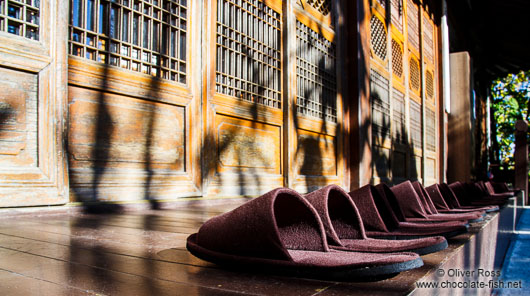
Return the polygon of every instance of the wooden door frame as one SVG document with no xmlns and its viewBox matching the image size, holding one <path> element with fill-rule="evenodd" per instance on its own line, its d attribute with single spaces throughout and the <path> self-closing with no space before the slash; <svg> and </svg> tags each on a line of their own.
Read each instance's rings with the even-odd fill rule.
<svg viewBox="0 0 530 296">
<path fill-rule="evenodd" d="M 37 118 L 37 167 L 0 168 L 0 175 L 2 179 L 0 186 L 0 207 L 62 204 L 68 201 L 68 175 L 65 157 L 64 139 L 67 93 L 66 85 L 67 69 L 67 35 L 68 26 L 64 26 L 68 21 L 68 2 L 57 0 L 42 0 L 40 10 L 39 41 L 34 41 L 0 31 L 0 65 L 9 69 L 26 72 L 36 76 L 37 80 Z"/>
</svg>

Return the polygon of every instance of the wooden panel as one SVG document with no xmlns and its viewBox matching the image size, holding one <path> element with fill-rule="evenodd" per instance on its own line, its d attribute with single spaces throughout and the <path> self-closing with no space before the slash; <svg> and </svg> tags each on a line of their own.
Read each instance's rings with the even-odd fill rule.
<svg viewBox="0 0 530 296">
<path fill-rule="evenodd" d="M 419 44 L 420 38 L 419 36 L 420 32 L 419 19 L 419 12 L 418 8 L 415 3 L 411 0 L 407 0 L 407 25 L 408 39 L 410 46 L 419 52 Z"/>
<path fill-rule="evenodd" d="M 388 39 L 387 29 L 383 20 L 375 13 L 370 20 L 370 25 L 371 57 L 383 65 L 385 65 L 387 60 L 388 54 L 387 37 Z"/>
<path fill-rule="evenodd" d="M 430 151 L 435 152 L 437 151 L 437 138 L 436 129 L 437 123 L 435 111 L 428 108 L 425 108 L 425 126 L 426 146 L 425 148 Z"/>
<path fill-rule="evenodd" d="M 118 163 L 114 166 L 128 166 L 135 164 L 147 162 L 175 171 L 184 171 L 185 156 L 184 121 L 184 108 L 177 106 L 140 100 L 118 95 L 113 95 L 74 87 L 70 87 L 69 151 L 73 161 Z"/>
<path fill-rule="evenodd" d="M 325 38 L 323 34 L 319 34 L 298 20 L 296 23 L 296 45 L 297 51 L 296 60 L 297 98 L 296 102 L 297 114 L 304 115 L 333 122 L 337 122 L 337 88 L 336 65 L 336 53 L 335 44 Z"/>
<path fill-rule="evenodd" d="M 447 178 L 448 182 L 461 181 L 470 181 L 474 161 L 472 140 L 473 136 L 470 123 L 472 120 L 472 100 L 471 96 L 472 90 L 472 75 L 471 60 L 468 52 L 458 52 L 450 54 L 451 86 L 451 91 L 450 95 L 451 101 L 451 112 L 448 117 L 448 139 Z"/>
<path fill-rule="evenodd" d="M 1 1 L 0 32 L 0 46 L 0 129 L 0 207 L 27 206 L 59 204 L 66 201 L 67 178 L 63 147 L 63 132 L 66 98 L 66 44 L 67 28 L 64 24 L 68 17 L 68 1 L 45 0 L 41 1 Z"/>
<path fill-rule="evenodd" d="M 436 173 L 437 169 L 436 164 L 436 159 L 427 157 L 425 161 L 425 185 L 427 186 L 436 183 Z"/>
<path fill-rule="evenodd" d="M 373 172 L 375 178 L 374 183 L 385 182 L 389 180 L 390 174 L 390 149 L 385 148 L 377 146 L 375 146 L 372 150 L 373 155 L 372 156 L 374 169 Z"/>
<path fill-rule="evenodd" d="M 2 77 L 0 84 L 1 93 L 0 96 L 0 165 L 5 166 L 37 166 L 37 75 L 8 69 L 0 67 L 0 77 Z"/>
<path fill-rule="evenodd" d="M 392 24 L 397 28 L 399 32 L 403 33 L 403 0 L 391 0 L 391 14 Z"/>
<path fill-rule="evenodd" d="M 390 144 L 390 128 L 391 122 L 390 111 L 389 80 L 383 75 L 372 69 L 370 73 L 370 99 L 372 110 L 372 134 L 375 145 L 384 146 L 388 147 Z"/>
<path fill-rule="evenodd" d="M 435 63 L 435 59 L 434 40 L 435 42 L 434 33 L 434 25 L 431 20 L 429 16 L 425 13 L 423 15 L 423 38 L 422 42 L 424 51 L 425 59 L 426 57 L 427 61 L 433 64 Z"/>
<path fill-rule="evenodd" d="M 417 155 L 413 155 L 410 159 L 410 174 L 409 178 L 412 180 L 421 180 L 422 176 L 422 157 Z"/>
<path fill-rule="evenodd" d="M 394 150 L 392 153 L 391 168 L 392 166 L 392 177 L 395 184 L 400 183 L 395 181 L 407 178 L 407 162 L 406 153 Z"/>
<path fill-rule="evenodd" d="M 296 165 L 299 175 L 324 176 L 337 176 L 336 138 L 334 137 L 304 130 L 297 130 L 298 135 L 297 140 L 298 143 L 296 153 Z"/>
<path fill-rule="evenodd" d="M 221 115 L 216 115 L 216 125 L 218 156 L 218 172 L 241 171 L 246 171 L 250 170 L 273 174 L 280 174 L 281 162 L 281 134 L 280 127 Z"/>
<path fill-rule="evenodd" d="M 216 59 L 216 71 L 215 82 L 216 92 L 255 103 L 275 108 L 281 108 L 281 14 L 258 0 L 252 0 L 236 3 L 225 0 L 217 0 Z"/>
<path fill-rule="evenodd" d="M 410 100 L 409 110 L 410 118 L 410 126 L 411 140 L 413 148 L 416 149 L 421 150 L 423 146 L 422 141 L 423 141 L 422 132 L 422 122 L 421 105 L 417 103 L 413 100 Z"/>
<path fill-rule="evenodd" d="M 407 143 L 408 137 L 408 132 L 406 122 L 406 114 L 405 95 L 401 92 L 394 88 L 393 87 L 392 94 L 392 111 L 393 109 L 392 118 L 392 138 L 394 142 L 399 144 L 403 144 Z"/>
</svg>

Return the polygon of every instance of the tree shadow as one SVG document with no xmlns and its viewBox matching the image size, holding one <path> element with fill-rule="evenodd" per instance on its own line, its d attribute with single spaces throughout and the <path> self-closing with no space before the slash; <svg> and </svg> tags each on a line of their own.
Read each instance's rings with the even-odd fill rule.
<svg viewBox="0 0 530 296">
<path fill-rule="evenodd" d="M 335 29 L 335 34 L 333 40 L 325 39 L 323 31 L 327 29 L 323 27 L 324 20 L 323 15 L 316 24 L 315 31 L 295 19 L 298 32 L 305 35 L 298 36 L 295 48 L 296 55 L 295 59 L 297 76 L 296 95 L 294 102 L 289 109 L 293 123 L 294 135 L 293 142 L 297 143 L 293 155 L 294 169 L 291 184 L 297 183 L 296 179 L 302 177 L 305 184 L 305 192 L 313 191 L 329 182 L 328 177 L 339 176 L 339 162 L 342 157 L 346 167 L 348 162 L 339 145 L 344 145 L 341 141 L 349 137 L 342 124 L 338 119 L 339 105 L 346 109 L 350 106 L 343 101 L 341 84 L 338 78 L 343 72 L 342 67 L 337 67 L 337 62 L 343 57 L 337 45 L 339 32 L 343 25 L 336 22 L 338 14 L 342 8 L 340 3 L 339 6 L 332 5 L 330 13 L 331 27 Z M 309 120 L 317 123 L 318 127 L 312 129 L 302 124 L 302 120 Z M 298 190 L 303 190 L 301 186 L 296 186 Z M 332 152 L 333 159 L 329 159 Z"/>
</svg>

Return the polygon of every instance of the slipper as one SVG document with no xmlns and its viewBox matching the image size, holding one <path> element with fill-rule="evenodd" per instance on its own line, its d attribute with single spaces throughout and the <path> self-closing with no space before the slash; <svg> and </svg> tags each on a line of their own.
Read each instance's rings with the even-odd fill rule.
<svg viewBox="0 0 530 296">
<path fill-rule="evenodd" d="M 434 216 L 439 217 L 443 219 L 460 220 L 467 220 L 470 222 L 478 222 L 483 221 L 483 217 L 485 216 L 485 211 L 474 211 L 459 213 L 440 213 L 434 205 L 430 196 L 421 183 L 415 180 L 412 184 L 414 189 L 420 198 L 420 200 L 424 200 L 428 203 L 424 204 L 424 208 L 430 219 Z"/>
<path fill-rule="evenodd" d="M 399 206 L 399 202 L 389 186 L 383 183 L 382 183 L 375 186 L 378 194 L 374 194 L 373 197 L 377 205 L 380 212 L 383 213 L 381 208 L 385 205 L 392 214 L 391 216 L 396 217 L 400 224 L 398 224 L 402 227 L 406 225 L 419 226 L 426 227 L 431 226 L 458 225 L 464 225 L 467 227 L 469 226 L 467 222 L 461 221 L 437 222 L 431 222 L 426 225 L 426 223 L 420 222 L 407 222 L 406 219 Z M 377 202 L 380 198 L 383 202 Z M 380 204 L 382 205 L 380 208 Z"/>
<path fill-rule="evenodd" d="M 349 195 L 341 188 L 336 185 L 329 185 L 304 196 L 313 205 L 320 217 L 327 235 L 330 248 L 339 250 L 350 251 L 373 252 L 384 252 L 382 253 L 409 251 L 422 255 L 432 253 L 447 248 L 447 242 L 444 237 L 438 236 L 406 240 L 397 240 L 393 241 L 389 240 L 367 238 L 362 219 L 356 206 Z"/>
<path fill-rule="evenodd" d="M 490 195 L 483 182 L 479 181 L 480 182 L 469 183 L 465 183 L 464 185 L 468 191 L 469 192 L 471 192 L 474 197 L 479 201 L 495 201 L 493 202 L 500 201 L 505 202 L 509 198 L 512 196 L 492 195 Z"/>
<path fill-rule="evenodd" d="M 402 209 L 406 221 L 415 222 L 451 221 L 467 221 L 474 222 L 482 219 L 482 216 L 473 214 L 469 215 L 465 214 L 428 214 L 425 209 L 428 205 L 423 206 L 422 201 L 426 202 L 421 190 L 419 190 L 420 194 L 419 195 L 410 181 L 406 181 L 390 188 L 398 200 L 400 208 Z"/>
<path fill-rule="evenodd" d="M 496 211 L 500 210 L 498 206 L 465 206 L 460 204 L 458 199 L 453 191 L 449 186 L 447 183 L 442 183 L 437 185 L 444 200 L 448 206 L 452 209 L 460 209 L 481 210 L 487 213 Z"/>
<path fill-rule="evenodd" d="M 488 196 L 504 197 L 511 198 L 509 197 L 514 197 L 514 193 L 512 192 L 495 192 L 495 191 L 491 183 L 489 182 L 484 182 L 480 181 L 482 182 L 478 182 L 483 190 L 487 193 Z"/>
<path fill-rule="evenodd" d="M 396 203 L 390 200 L 395 199 L 388 186 L 379 184 L 377 187 L 371 185 L 367 185 L 349 193 L 349 194 L 362 216 L 361 216 L 365 230 L 367 236 L 371 238 L 392 239 L 407 239 L 420 238 L 430 236 L 443 236 L 447 238 L 452 237 L 467 232 L 468 226 L 465 222 L 438 222 L 426 224 L 422 223 L 403 222 L 399 219 L 404 219 L 399 207 L 394 214 L 391 204 Z M 380 194 L 379 190 L 385 192 L 385 186 L 388 191 L 387 194 Z"/>
<path fill-rule="evenodd" d="M 453 192 L 457 198 L 460 204 L 468 206 L 485 206 L 494 205 L 501 206 L 505 204 L 506 199 L 494 199 L 496 198 L 489 199 L 484 197 L 479 188 L 472 184 L 466 183 L 462 183 L 457 181 L 448 185 Z"/>
<path fill-rule="evenodd" d="M 192 254 L 200 258 L 220 265 L 307 277 L 340 280 L 347 280 L 357 278 L 368 278 L 394 275 L 400 272 L 422 266 L 423 262 L 417 254 L 408 252 L 398 253 L 373 253 L 332 250 L 328 246 L 323 225 L 315 209 L 296 191 L 285 188 L 278 188 L 250 201 L 231 211 L 212 218 L 205 222 L 198 232 L 188 237 L 186 247 Z"/>
<path fill-rule="evenodd" d="M 513 194 L 514 195 L 515 195 L 521 190 L 515 189 L 509 189 L 506 183 L 504 182 L 495 182 L 489 181 L 486 183 L 489 183 L 492 187 L 495 193 L 502 193 L 509 192 Z"/>
<path fill-rule="evenodd" d="M 442 193 L 441 184 L 434 184 L 425 188 L 425 189 L 439 212 L 444 213 L 467 213 L 477 211 L 487 212 L 492 209 L 484 208 L 453 208 L 449 206 L 446 202 Z"/>
</svg>

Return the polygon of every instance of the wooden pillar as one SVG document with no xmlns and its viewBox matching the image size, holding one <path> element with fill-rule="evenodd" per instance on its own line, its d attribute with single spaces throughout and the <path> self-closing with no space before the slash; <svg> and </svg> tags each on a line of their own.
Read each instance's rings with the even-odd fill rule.
<svg viewBox="0 0 530 296">
<path fill-rule="evenodd" d="M 471 78 L 472 72 L 470 55 L 466 52 L 450 53 L 451 88 L 450 96 L 451 112 L 448 117 L 448 132 L 447 179 L 449 183 L 457 181 L 467 182 L 471 181 L 472 163 L 475 160 L 472 152 L 473 143 L 472 138 L 473 133 L 472 128 L 473 124 L 472 111 L 472 91 L 473 87 Z"/>
<path fill-rule="evenodd" d="M 515 127 L 515 154 L 514 152 L 515 160 L 515 183 L 514 185 L 515 189 L 519 189 L 524 190 L 525 197 L 525 204 L 528 204 L 528 148 L 527 139 L 528 123 L 523 120 L 517 120 Z"/>
</svg>

